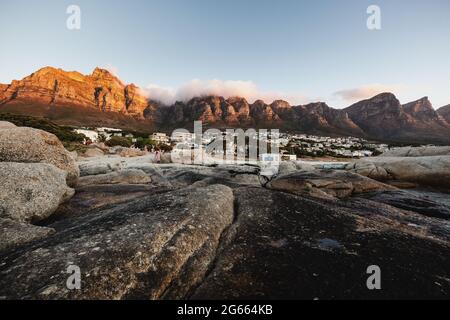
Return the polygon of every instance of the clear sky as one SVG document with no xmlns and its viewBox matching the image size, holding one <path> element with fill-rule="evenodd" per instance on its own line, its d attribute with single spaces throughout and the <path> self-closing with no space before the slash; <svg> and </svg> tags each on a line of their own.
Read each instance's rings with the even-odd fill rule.
<svg viewBox="0 0 450 320">
<path fill-rule="evenodd" d="M 202 92 L 201 87 L 231 94 L 234 89 L 239 93 L 248 91 L 251 98 L 258 96 L 268 99 L 284 97 L 294 103 L 322 100 L 334 107 L 344 107 L 356 100 L 383 91 L 393 91 L 403 103 L 428 95 L 436 108 L 450 103 L 450 0 L 312 0 L 308 1 L 296 0 L 127 0 L 42 0 L 38 1 L 0 0 L 0 83 L 8 83 L 14 79 L 19 79 L 44 66 L 48 65 L 89 74 L 97 66 L 105 67 L 118 73 L 125 82 L 133 82 L 155 94 L 182 96 L 191 91 Z M 73 3 L 81 8 L 81 30 L 70 30 L 66 27 L 67 7 Z M 381 8 L 381 30 L 371 31 L 366 27 L 367 7 L 374 4 Z"/>
</svg>

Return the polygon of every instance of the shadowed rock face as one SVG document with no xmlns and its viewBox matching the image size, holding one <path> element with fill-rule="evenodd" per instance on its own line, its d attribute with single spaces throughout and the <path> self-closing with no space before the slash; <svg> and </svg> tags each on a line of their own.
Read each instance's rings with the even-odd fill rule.
<svg viewBox="0 0 450 320">
<path fill-rule="evenodd" d="M 450 124 L 434 110 L 430 102 L 427 97 L 418 100 L 404 105 L 401 105 L 397 98 L 391 93 L 382 93 L 372 98 L 357 103 L 345 109 L 351 119 L 370 137 L 385 140 L 396 140 L 421 142 L 428 141 L 444 142 L 449 141 L 447 137 L 450 131 Z"/>
<path fill-rule="evenodd" d="M 331 299 L 354 298 L 358 299 L 427 297 L 444 298 L 450 291 L 449 275 L 448 234 L 446 240 L 439 235 L 450 225 L 443 221 L 444 227 L 416 214 L 402 212 L 392 207 L 356 200 L 344 204 L 321 201 L 264 189 L 244 188 L 235 190 L 237 218 L 224 237 L 212 270 L 191 297 L 197 299 L 281 299 Z M 368 265 L 378 265 L 382 271 L 382 290 L 369 291 L 366 286 Z M 422 226 L 410 226 L 411 221 Z"/>
<path fill-rule="evenodd" d="M 425 195 L 418 196 L 414 191 L 393 190 L 387 191 L 388 190 L 381 192 L 371 192 L 361 195 L 360 196 L 374 201 L 391 205 L 395 207 L 415 212 L 427 216 L 450 220 L 450 207 L 448 204 L 436 202 L 433 198 L 433 193 L 429 192 L 428 195 L 424 190 Z"/>
</svg>

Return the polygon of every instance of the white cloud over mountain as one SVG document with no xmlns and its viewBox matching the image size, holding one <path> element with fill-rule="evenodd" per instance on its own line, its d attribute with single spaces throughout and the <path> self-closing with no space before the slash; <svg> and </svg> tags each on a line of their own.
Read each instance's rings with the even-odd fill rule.
<svg viewBox="0 0 450 320">
<path fill-rule="evenodd" d="M 193 79 L 178 88 L 164 87 L 152 84 L 143 89 L 148 98 L 159 101 L 165 104 L 170 105 L 177 101 L 186 101 L 197 96 L 213 95 L 222 96 L 226 98 L 237 96 L 246 98 L 250 102 L 261 99 L 269 103 L 278 99 L 282 99 L 287 101 L 292 104 L 302 104 L 309 101 L 305 95 L 299 94 L 292 94 L 274 91 L 266 91 L 260 90 L 256 84 L 252 81 L 232 80 L 221 80 L 215 79 L 206 81 L 197 79 Z"/>
<path fill-rule="evenodd" d="M 406 89 L 404 85 L 392 85 L 374 84 L 370 84 L 372 85 L 367 85 L 356 88 L 348 89 L 343 90 L 335 92 L 334 95 L 343 100 L 347 102 L 353 102 L 362 100 L 370 98 L 378 94 L 385 92 L 389 92 L 398 93 Z"/>
</svg>

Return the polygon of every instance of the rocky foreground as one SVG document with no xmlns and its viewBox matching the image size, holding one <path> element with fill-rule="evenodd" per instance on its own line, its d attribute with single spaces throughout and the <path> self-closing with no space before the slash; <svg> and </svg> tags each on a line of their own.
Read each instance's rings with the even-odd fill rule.
<svg viewBox="0 0 450 320">
<path fill-rule="evenodd" d="M 301 163 L 282 163 L 278 176 L 268 179 L 259 175 L 259 168 L 254 166 L 220 165 L 213 167 L 172 164 L 153 164 L 150 156 L 129 157 L 105 156 L 64 161 L 66 152 L 53 138 L 35 131 L 33 135 L 53 151 L 51 157 L 41 156 L 42 146 L 35 150 L 25 139 L 11 144 L 1 138 L 27 129 L 0 125 L 0 299 L 229 299 L 264 298 L 268 299 L 417 298 L 448 298 L 450 291 L 450 204 L 445 194 L 418 189 L 404 190 L 393 186 L 387 176 L 377 180 L 368 176 L 386 167 L 385 162 L 366 164 L 353 164 L 343 171 L 317 170 Z M 377 265 L 381 270 L 381 290 L 368 290 L 367 285 L 367 267 Z M 72 264 L 81 269 L 81 289 L 69 290 L 66 284 L 69 275 L 66 270 Z M 399 179 L 393 168 L 384 170 Z M 420 179 L 425 183 L 434 179 Z"/>
</svg>

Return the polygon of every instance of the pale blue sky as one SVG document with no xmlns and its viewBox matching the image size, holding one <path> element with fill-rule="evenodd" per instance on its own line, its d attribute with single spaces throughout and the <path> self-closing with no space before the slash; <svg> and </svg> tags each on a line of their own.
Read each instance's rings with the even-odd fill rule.
<svg viewBox="0 0 450 320">
<path fill-rule="evenodd" d="M 114 68 L 125 82 L 133 82 L 143 87 L 152 84 L 173 88 L 180 88 L 193 79 L 207 81 L 211 79 L 252 81 L 263 97 L 282 96 L 295 101 L 301 95 L 305 101 L 323 100 L 335 107 L 347 106 L 358 96 L 384 89 L 392 89 L 403 103 L 428 95 L 436 108 L 450 103 L 450 0 L 318 0 L 312 1 L 291 0 L 163 0 L 159 1 L 117 0 L 42 0 L 38 1 L 0 0 L 0 83 L 8 83 L 14 79 L 19 79 L 46 65 L 89 73 L 97 66 Z M 66 7 L 71 4 L 79 5 L 82 11 L 81 30 L 72 32 L 66 28 Z M 367 7 L 372 4 L 380 5 L 382 16 L 382 31 L 369 31 L 366 26 Z M 345 90 L 347 101 L 334 93 Z"/>
</svg>

